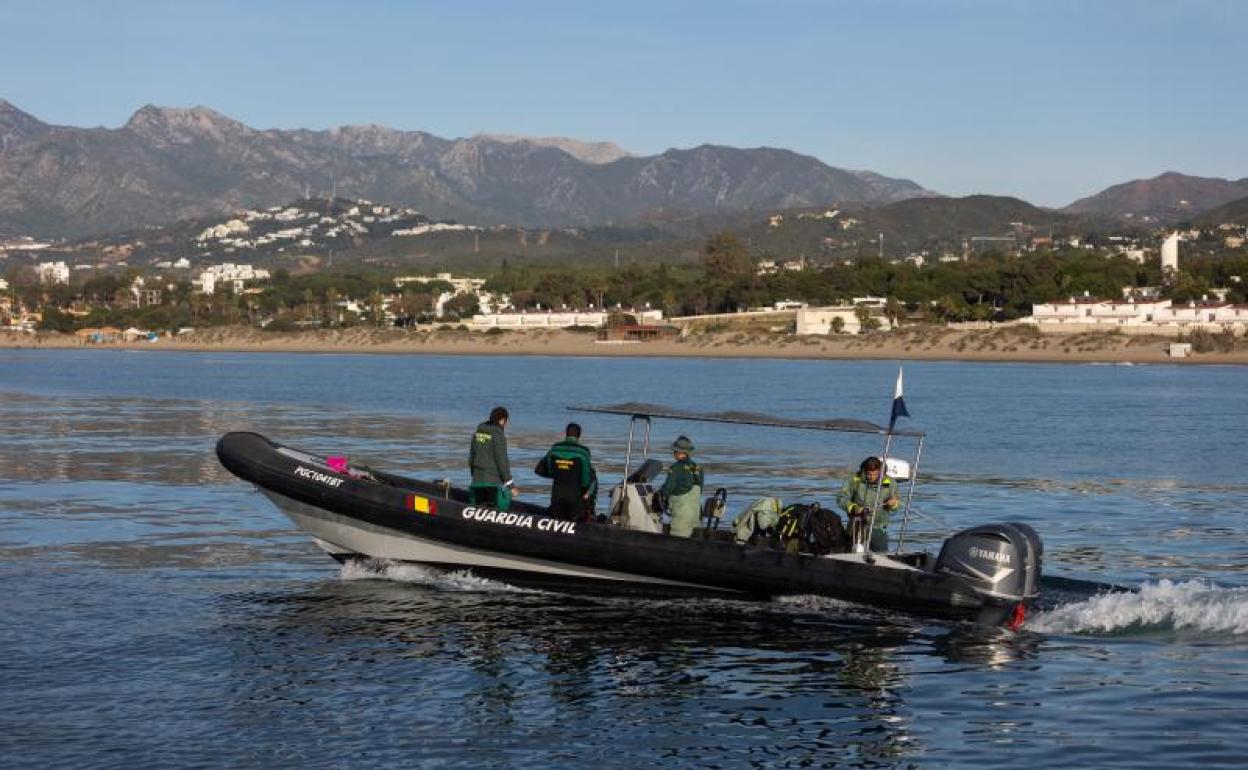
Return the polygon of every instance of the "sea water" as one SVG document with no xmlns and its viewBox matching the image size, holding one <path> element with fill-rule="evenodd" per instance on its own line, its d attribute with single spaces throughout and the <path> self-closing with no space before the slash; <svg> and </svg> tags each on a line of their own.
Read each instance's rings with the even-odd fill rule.
<svg viewBox="0 0 1248 770">
<path fill-rule="evenodd" d="M 570 419 L 582 423 L 605 485 L 620 477 L 627 445 L 626 419 L 567 411 L 567 405 L 643 401 L 696 410 L 744 410 L 788 416 L 887 419 L 898 365 L 882 362 L 309 355 L 9 350 L 0 358 L 0 767 L 980 767 L 1243 767 L 1248 748 L 1248 547 L 1244 518 L 1248 448 L 1248 369 L 1231 367 L 906 363 L 907 426 L 927 430 L 907 540 L 934 549 L 948 532 L 983 521 L 1018 520 L 1033 525 L 1045 538 L 1045 597 L 1020 634 L 927 620 L 811 596 L 764 602 L 587 597 L 518 588 L 468 573 L 375 562 L 341 567 L 324 556 L 259 494 L 218 466 L 213 443 L 227 430 L 255 430 L 298 448 L 423 477 L 464 483 L 469 434 L 494 405 L 507 405 L 512 465 L 525 500 L 543 496 L 533 465 Z M 679 432 L 693 439 L 710 488 L 725 486 L 730 515 L 763 494 L 831 504 L 845 474 L 881 447 L 877 437 L 656 421 L 648 442 L 659 459 Z M 899 441 L 894 450 L 913 459 L 914 442 Z"/>
</svg>

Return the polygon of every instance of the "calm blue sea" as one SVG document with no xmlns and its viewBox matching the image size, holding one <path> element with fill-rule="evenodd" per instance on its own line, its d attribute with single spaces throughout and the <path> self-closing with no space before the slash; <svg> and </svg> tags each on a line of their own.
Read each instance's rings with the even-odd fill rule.
<svg viewBox="0 0 1248 770">
<path fill-rule="evenodd" d="M 880 362 L 309 355 L 0 350 L 0 767 L 351 767 L 525 768 L 640 767 L 1100 768 L 1248 766 L 1248 367 L 906 363 L 908 426 L 926 430 L 912 529 L 917 544 L 933 547 L 951 530 L 990 520 L 1026 520 L 1044 535 L 1049 584 L 1044 606 L 1018 634 L 940 623 L 813 598 L 770 602 L 588 598 L 522 590 L 465 573 L 443 574 L 412 566 L 341 567 L 324 556 L 261 496 L 218 466 L 212 447 L 223 432 L 248 428 L 302 448 L 428 478 L 464 479 L 468 434 L 496 403 L 512 410 L 509 438 L 521 488 L 542 497 L 532 466 L 570 418 L 582 422 L 605 483 L 621 472 L 628 429 L 624 418 L 568 413 L 568 404 L 644 401 L 700 410 L 737 409 L 797 417 L 887 418 L 898 365 Z M 658 421 L 652 439 L 660 448 L 685 431 L 696 441 L 709 486 L 727 486 L 731 513 L 763 494 L 830 502 L 844 474 L 880 445 L 874 438 Z M 1103 582 L 1134 587 L 1131 593 L 1099 594 Z"/>
</svg>

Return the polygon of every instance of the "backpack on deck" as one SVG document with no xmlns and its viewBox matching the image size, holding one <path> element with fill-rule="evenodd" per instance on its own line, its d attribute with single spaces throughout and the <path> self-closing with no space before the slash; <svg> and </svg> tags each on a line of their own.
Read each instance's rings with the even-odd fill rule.
<svg viewBox="0 0 1248 770">
<path fill-rule="evenodd" d="M 795 504 L 783 509 L 780 514 L 778 529 L 782 547 L 791 552 L 808 553 L 821 556 L 833 553 L 844 553 L 849 551 L 852 544 L 848 533 L 836 512 L 822 507 L 818 502 L 804 504 Z"/>
</svg>

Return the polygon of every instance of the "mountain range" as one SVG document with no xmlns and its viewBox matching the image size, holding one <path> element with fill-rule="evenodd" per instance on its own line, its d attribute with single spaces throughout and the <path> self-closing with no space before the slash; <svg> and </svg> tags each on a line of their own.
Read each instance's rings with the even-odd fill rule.
<svg viewBox="0 0 1248 770">
<path fill-rule="evenodd" d="M 887 177 L 872 171 L 842 169 L 785 149 L 705 145 L 638 157 L 610 142 L 585 142 L 567 138 L 482 134 L 464 139 L 447 139 L 419 131 L 401 131 L 371 124 L 321 130 L 257 130 L 203 106 L 186 109 L 143 106 L 119 129 L 52 126 L 0 99 L 0 236 L 75 237 L 226 214 L 244 207 L 268 206 L 308 196 L 361 198 L 415 208 L 433 218 L 524 227 L 599 226 L 658 217 L 692 219 L 834 205 L 879 205 L 940 196 L 909 180 Z M 1170 173 L 1120 184 L 1059 209 L 1063 213 L 1153 224 L 1186 221 L 1248 195 L 1248 179 L 1230 180 Z"/>
<path fill-rule="evenodd" d="M 77 236 L 228 212 L 242 207 L 270 205 L 309 194 L 363 198 L 416 208 L 432 217 L 487 225 L 503 223 L 539 227 L 588 225 L 614 221 L 659 208 L 699 212 L 816 206 L 835 201 L 885 202 L 933 194 L 913 182 L 831 167 L 812 157 L 782 149 L 712 146 L 670 150 L 655 156 L 630 156 L 612 144 L 481 135 L 466 139 L 447 139 L 419 131 L 400 131 L 370 124 L 322 130 L 257 130 L 207 108 L 177 109 L 143 106 L 119 129 L 51 126 L 0 99 L 0 232 L 48 237 Z"/>
<path fill-rule="evenodd" d="M 1070 213 L 1109 216 L 1166 222 L 1187 220 L 1217 207 L 1248 196 L 1248 178 L 1236 180 L 1190 176 L 1171 171 L 1147 180 L 1136 180 L 1112 186 L 1095 195 L 1078 200 L 1062 209 Z"/>
</svg>

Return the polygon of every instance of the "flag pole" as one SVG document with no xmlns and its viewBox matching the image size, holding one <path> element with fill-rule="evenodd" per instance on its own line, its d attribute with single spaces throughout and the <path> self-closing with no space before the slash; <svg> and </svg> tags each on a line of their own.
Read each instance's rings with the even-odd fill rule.
<svg viewBox="0 0 1248 770">
<path fill-rule="evenodd" d="M 886 462 L 892 439 L 892 425 L 887 431 L 879 476 L 876 483 L 876 489 L 874 499 L 875 505 L 871 507 L 871 513 L 865 535 L 866 539 L 864 546 L 864 562 L 871 563 L 875 560 L 871 555 L 870 542 L 878 507 L 881 503 L 882 488 L 887 469 Z"/>
</svg>

